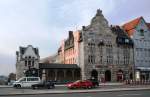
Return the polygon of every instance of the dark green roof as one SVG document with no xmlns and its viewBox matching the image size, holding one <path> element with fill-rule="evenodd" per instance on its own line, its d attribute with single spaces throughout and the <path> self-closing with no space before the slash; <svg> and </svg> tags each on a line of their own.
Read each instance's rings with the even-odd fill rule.
<svg viewBox="0 0 150 97">
<path fill-rule="evenodd" d="M 48 69 L 79 69 L 80 67 L 76 64 L 65 64 L 51 63 L 39 63 L 39 68 L 41 69 L 45 69 L 43 68 Z"/>
</svg>

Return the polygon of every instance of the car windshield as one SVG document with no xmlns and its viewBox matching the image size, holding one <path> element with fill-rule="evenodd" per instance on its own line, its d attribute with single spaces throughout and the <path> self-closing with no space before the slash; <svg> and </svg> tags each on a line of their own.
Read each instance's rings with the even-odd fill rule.
<svg viewBox="0 0 150 97">
<path fill-rule="evenodd" d="M 73 83 L 76 83 L 81 82 L 81 80 L 78 80 Z"/>
<path fill-rule="evenodd" d="M 18 80 L 19 82 L 26 81 L 26 78 L 21 78 Z"/>
</svg>

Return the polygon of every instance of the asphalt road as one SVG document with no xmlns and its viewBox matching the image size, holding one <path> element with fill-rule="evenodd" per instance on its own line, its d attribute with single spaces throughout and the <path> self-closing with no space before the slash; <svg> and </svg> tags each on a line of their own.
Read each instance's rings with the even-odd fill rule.
<svg viewBox="0 0 150 97">
<path fill-rule="evenodd" d="M 150 97 L 150 91 L 148 90 L 143 90 L 139 91 L 126 91 L 112 92 L 102 92 L 88 93 L 77 93 L 63 94 L 48 94 L 34 95 L 25 95 L 11 96 L 2 96 L 5 97 Z"/>
<path fill-rule="evenodd" d="M 11 88 L 0 88 L 0 94 L 4 94 L 15 93 L 25 93 L 33 91 L 37 91 L 37 92 L 41 90 L 50 91 L 57 91 L 66 90 L 70 90 L 65 87 L 67 86 L 56 86 L 55 89 L 43 89 L 33 90 L 29 88 L 23 88 L 19 89 Z M 124 87 L 126 86 L 101 86 L 96 89 L 99 89 L 103 88 L 104 90 L 104 88 L 107 89 L 109 88 L 109 89 L 113 88 L 117 88 L 120 87 L 118 88 Z M 95 88 L 94 87 L 94 89 L 95 89 Z"/>
</svg>

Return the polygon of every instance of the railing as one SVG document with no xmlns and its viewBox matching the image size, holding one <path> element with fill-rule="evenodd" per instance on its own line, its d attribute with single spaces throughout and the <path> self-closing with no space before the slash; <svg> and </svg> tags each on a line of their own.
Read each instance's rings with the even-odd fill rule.
<svg viewBox="0 0 150 97">
<path fill-rule="evenodd" d="M 134 80 L 125 80 L 125 84 L 128 85 L 150 85 L 150 80 L 142 80 L 138 81 Z"/>
</svg>

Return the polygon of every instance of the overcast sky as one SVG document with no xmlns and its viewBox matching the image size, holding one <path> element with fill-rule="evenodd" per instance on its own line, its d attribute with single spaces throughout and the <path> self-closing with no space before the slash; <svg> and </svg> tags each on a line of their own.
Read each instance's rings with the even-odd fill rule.
<svg viewBox="0 0 150 97">
<path fill-rule="evenodd" d="M 15 53 L 18 49 L 19 51 L 19 46 L 25 46 L 29 45 L 29 44 L 39 48 L 39 50 L 41 58 L 46 57 L 55 53 L 56 53 L 58 46 L 59 48 L 60 42 L 61 40 L 67 37 L 69 29 L 75 31 L 76 29 L 80 29 L 82 25 L 89 25 L 91 19 L 95 14 L 97 9 L 100 8 L 103 12 L 104 15 L 110 24 L 119 25 L 124 23 L 137 17 L 143 16 L 146 21 L 150 23 L 150 0 L 0 0 L 0 67 L 0 75 L 7 75 L 11 72 L 15 72 L 15 64 L 16 60 L 15 57 Z"/>
</svg>

